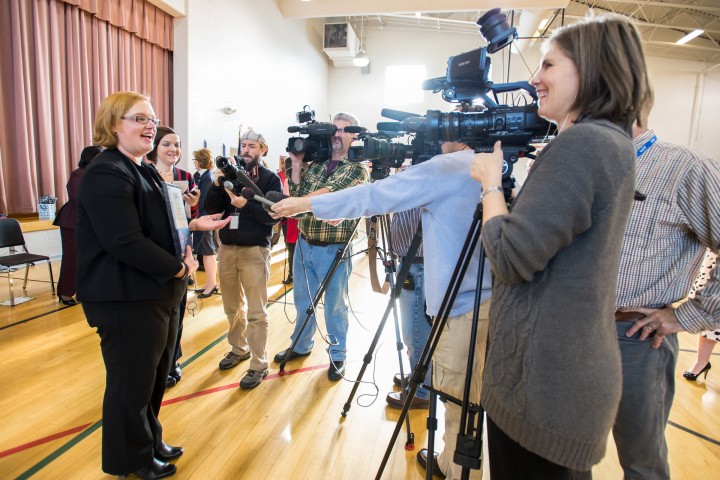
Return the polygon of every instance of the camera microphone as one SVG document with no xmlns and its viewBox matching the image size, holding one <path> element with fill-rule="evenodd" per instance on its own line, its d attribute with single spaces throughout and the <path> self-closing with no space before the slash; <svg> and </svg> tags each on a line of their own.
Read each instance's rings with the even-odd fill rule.
<svg viewBox="0 0 720 480">
<path fill-rule="evenodd" d="M 300 131 L 301 129 L 301 127 L 297 126 L 289 126 L 286 130 L 290 133 L 296 133 Z"/>
<path fill-rule="evenodd" d="M 367 130 L 363 127 L 357 126 L 348 126 L 343 128 L 343 130 L 347 133 L 357 134 L 365 132 Z"/>
<path fill-rule="evenodd" d="M 249 200 L 255 200 L 263 204 L 268 211 L 269 207 L 273 206 L 275 202 L 269 200 L 260 195 L 255 194 L 250 188 L 243 188 L 241 192 L 241 196 Z"/>
<path fill-rule="evenodd" d="M 378 131 L 393 132 L 398 132 L 403 131 L 403 125 L 399 122 L 378 122 L 377 127 Z"/>
</svg>

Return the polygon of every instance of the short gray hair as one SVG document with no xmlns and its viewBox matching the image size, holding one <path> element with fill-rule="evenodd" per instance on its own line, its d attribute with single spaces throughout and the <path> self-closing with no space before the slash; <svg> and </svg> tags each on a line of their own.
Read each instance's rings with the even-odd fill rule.
<svg viewBox="0 0 720 480">
<path fill-rule="evenodd" d="M 346 112 L 339 112 L 334 115 L 332 120 L 333 122 L 338 121 L 345 121 L 349 122 L 352 126 L 358 126 L 359 122 L 358 118 L 354 115 L 350 113 Z"/>
</svg>

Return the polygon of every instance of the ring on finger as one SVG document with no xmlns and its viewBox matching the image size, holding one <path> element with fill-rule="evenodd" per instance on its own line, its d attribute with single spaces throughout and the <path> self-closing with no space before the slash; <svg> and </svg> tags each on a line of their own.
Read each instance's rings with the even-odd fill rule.
<svg viewBox="0 0 720 480">
<path fill-rule="evenodd" d="M 650 325 L 647 325 L 644 327 L 650 330 L 653 330 L 654 328 L 654 327 Z"/>
</svg>

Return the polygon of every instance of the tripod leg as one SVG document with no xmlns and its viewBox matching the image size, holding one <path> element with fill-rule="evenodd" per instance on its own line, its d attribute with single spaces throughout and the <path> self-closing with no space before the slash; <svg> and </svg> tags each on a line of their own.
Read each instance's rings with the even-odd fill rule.
<svg viewBox="0 0 720 480">
<path fill-rule="evenodd" d="M 433 354 L 439 343 L 441 334 L 445 328 L 451 308 L 458 293 L 468 267 L 472 259 L 480 237 L 482 213 L 481 205 L 478 205 L 474 214 L 472 224 L 466 238 L 446 292 L 435 320 L 429 337 L 417 366 L 411 377 L 410 384 L 410 397 L 414 396 L 418 383 L 428 370 Z M 380 480 L 398 435 L 402 422 L 407 414 L 409 402 L 406 402 L 401 413 L 376 476 L 376 480 Z M 482 287 L 478 284 L 478 289 Z M 463 402 L 455 400 L 459 403 Z"/>
</svg>

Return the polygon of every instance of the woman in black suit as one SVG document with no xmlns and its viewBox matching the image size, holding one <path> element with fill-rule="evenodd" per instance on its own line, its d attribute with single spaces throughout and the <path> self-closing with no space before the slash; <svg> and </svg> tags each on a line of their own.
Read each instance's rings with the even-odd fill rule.
<svg viewBox="0 0 720 480">
<path fill-rule="evenodd" d="M 182 253 L 166 204 L 167 188 L 155 169 L 141 160 L 152 149 L 158 121 L 148 97 L 132 92 L 119 92 L 110 95 L 100 105 L 93 128 L 93 143 L 107 147 L 85 171 L 78 198 L 76 238 L 78 245 L 78 295 L 89 324 L 97 329 L 107 374 L 103 408 L 102 468 L 106 473 L 118 475 L 134 474 L 144 479 L 163 478 L 174 474 L 177 468 L 166 461 L 181 456 L 184 449 L 165 444 L 158 416 L 177 334 L 179 302 L 186 289 L 187 277 L 198 268 L 188 245 Z M 220 228 L 224 223 L 205 217 L 191 221 L 190 229 Z"/>
<path fill-rule="evenodd" d="M 83 149 L 77 169 L 73 170 L 67 184 L 68 200 L 59 211 L 52 225 L 60 227 L 61 240 L 63 253 L 59 280 L 57 284 L 57 294 L 60 302 L 69 306 L 78 304 L 74 299 L 76 288 L 77 259 L 76 252 L 75 228 L 77 220 L 76 211 L 77 194 L 84 170 L 90 163 L 102 150 L 99 146 L 88 146 Z"/>
</svg>

